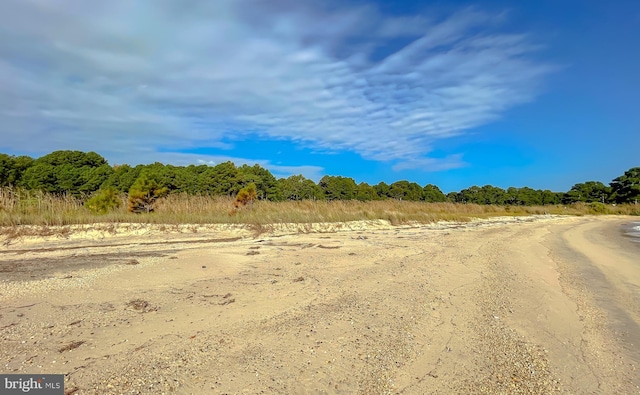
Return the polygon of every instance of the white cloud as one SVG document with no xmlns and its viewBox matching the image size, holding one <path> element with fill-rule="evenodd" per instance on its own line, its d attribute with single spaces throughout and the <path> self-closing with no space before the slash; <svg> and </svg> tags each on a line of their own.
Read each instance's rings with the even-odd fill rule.
<svg viewBox="0 0 640 395">
<path fill-rule="evenodd" d="M 464 165 L 460 155 L 438 160 L 427 156 L 439 140 L 455 136 L 499 118 L 506 110 L 536 97 L 542 78 L 554 68 L 531 59 L 537 48 L 523 35 L 501 33 L 495 26 L 497 19 L 470 8 L 441 19 L 428 16 L 385 16 L 371 7 L 341 7 L 337 12 L 308 2 L 232 0 L 205 1 L 155 0 L 92 2 L 78 1 L 4 0 L 0 6 L 0 146 L 17 151 L 48 152 L 54 149 L 95 150 L 110 158 L 136 163 L 139 157 L 167 158 L 167 153 L 156 153 L 157 148 L 230 147 L 224 136 L 282 138 L 323 149 L 355 151 L 367 159 L 390 161 L 398 169 L 417 167 L 430 170 Z M 381 48 L 399 39 L 406 43 L 381 56 Z M 199 161 L 196 155 L 183 154 L 181 160 Z M 304 170 L 310 175 L 319 168 L 309 167 Z"/>
<path fill-rule="evenodd" d="M 406 169 L 427 169 L 431 171 L 437 171 L 458 168 L 466 166 L 466 164 L 463 160 L 461 154 L 457 154 L 442 158 L 437 159 L 433 158 L 422 158 L 405 160 L 393 166 L 394 170 L 398 171 Z"/>
</svg>

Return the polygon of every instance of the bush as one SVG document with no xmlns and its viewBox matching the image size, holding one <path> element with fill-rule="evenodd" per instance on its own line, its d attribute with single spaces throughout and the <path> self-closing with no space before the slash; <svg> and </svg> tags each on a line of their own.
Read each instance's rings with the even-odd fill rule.
<svg viewBox="0 0 640 395">
<path fill-rule="evenodd" d="M 138 178 L 130 188 L 128 198 L 129 206 L 128 210 L 133 213 L 149 213 L 154 211 L 154 205 L 157 199 L 164 196 L 168 193 L 168 189 L 165 187 L 161 187 L 155 180 L 150 179 L 143 175 Z"/>
<path fill-rule="evenodd" d="M 250 184 L 240 190 L 238 193 L 234 204 L 235 208 L 237 208 L 248 205 L 252 205 L 253 201 L 257 199 L 257 188 L 254 183 L 250 183 Z"/>
<path fill-rule="evenodd" d="M 112 210 L 116 209 L 121 206 L 121 201 L 118 192 L 115 188 L 111 187 L 107 187 L 98 191 L 85 203 L 85 207 L 94 213 L 99 214 L 105 214 Z"/>
<path fill-rule="evenodd" d="M 595 214 L 602 214 L 608 212 L 607 207 L 605 204 L 598 202 L 594 202 L 589 204 L 589 212 Z"/>
</svg>

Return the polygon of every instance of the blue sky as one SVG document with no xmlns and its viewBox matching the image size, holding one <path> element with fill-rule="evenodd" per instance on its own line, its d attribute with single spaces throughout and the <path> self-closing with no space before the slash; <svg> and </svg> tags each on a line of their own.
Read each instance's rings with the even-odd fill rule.
<svg viewBox="0 0 640 395">
<path fill-rule="evenodd" d="M 591 180 L 607 182 L 640 163 L 640 1 L 543 0 L 539 1 L 430 1 L 156 0 L 89 2 L 82 0 L 2 0 L 0 12 L 0 152 L 38 157 L 54 150 L 69 149 L 100 152 L 111 164 L 164 162 L 179 165 L 231 161 L 265 166 L 279 177 L 300 173 L 317 181 L 324 174 L 349 176 L 372 184 L 402 180 L 437 184 L 445 193 L 473 185 L 520 186 L 566 191 L 575 183 Z"/>
</svg>

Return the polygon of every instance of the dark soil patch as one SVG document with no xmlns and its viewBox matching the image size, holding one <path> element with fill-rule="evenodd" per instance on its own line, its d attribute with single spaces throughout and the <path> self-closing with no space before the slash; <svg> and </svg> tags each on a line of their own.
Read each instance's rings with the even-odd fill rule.
<svg viewBox="0 0 640 395">
<path fill-rule="evenodd" d="M 0 272 L 5 280 L 12 281 L 20 281 L 37 280 L 56 277 L 61 277 L 61 273 L 83 269 L 95 269 L 115 264 L 135 265 L 138 261 L 134 257 L 161 257 L 166 255 L 160 252 L 131 252 L 129 253 L 95 254 L 95 255 L 76 256 L 53 258 L 35 258 L 6 261 L 0 261 Z M 63 278 L 71 278 L 71 276 L 67 277 L 62 275 Z"/>
</svg>

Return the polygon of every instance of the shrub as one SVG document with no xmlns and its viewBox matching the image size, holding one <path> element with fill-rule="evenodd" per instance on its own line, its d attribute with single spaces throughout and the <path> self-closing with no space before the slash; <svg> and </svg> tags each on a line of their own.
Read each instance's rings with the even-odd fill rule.
<svg viewBox="0 0 640 395">
<path fill-rule="evenodd" d="M 85 207 L 94 213 L 99 214 L 105 214 L 121 206 L 121 201 L 116 189 L 112 187 L 107 187 L 98 191 L 85 203 Z"/>
<path fill-rule="evenodd" d="M 154 205 L 157 199 L 164 196 L 168 193 L 168 189 L 165 187 L 161 187 L 155 180 L 150 179 L 143 175 L 138 178 L 131 187 L 129 191 L 128 201 L 129 203 L 129 211 L 135 213 L 148 213 L 154 211 Z"/>
<path fill-rule="evenodd" d="M 250 183 L 250 184 L 240 190 L 237 195 L 234 203 L 234 207 L 237 208 L 248 205 L 252 205 L 253 201 L 257 199 L 257 188 L 254 183 Z"/>
<path fill-rule="evenodd" d="M 602 214 L 608 212 L 607 207 L 605 204 L 598 202 L 593 202 L 589 204 L 589 212 L 595 214 Z"/>
</svg>

